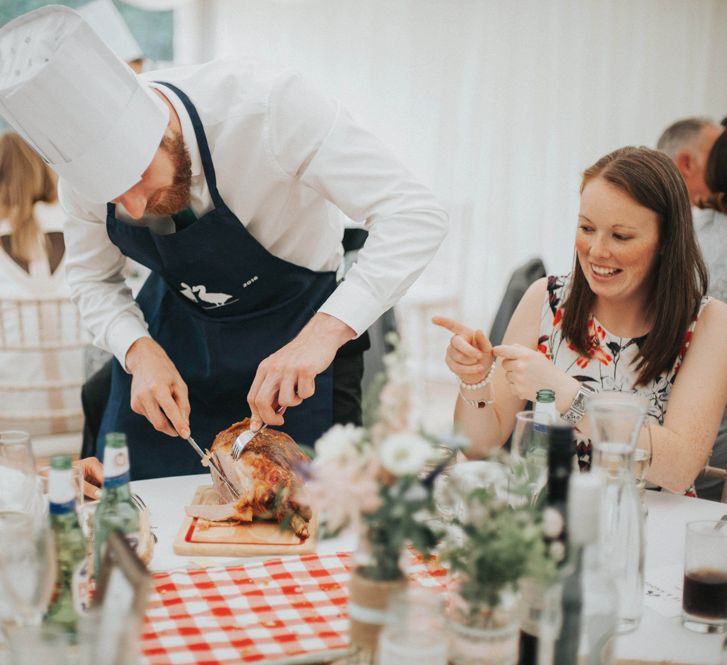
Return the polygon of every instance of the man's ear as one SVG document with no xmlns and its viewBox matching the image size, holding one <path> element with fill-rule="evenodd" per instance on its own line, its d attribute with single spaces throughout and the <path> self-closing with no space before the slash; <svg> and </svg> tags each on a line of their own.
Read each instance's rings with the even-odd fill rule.
<svg viewBox="0 0 727 665">
<path fill-rule="evenodd" d="M 677 153 L 674 158 L 674 161 L 678 169 L 684 177 L 688 176 L 692 171 L 694 167 L 694 159 L 688 150 L 682 150 Z"/>
</svg>

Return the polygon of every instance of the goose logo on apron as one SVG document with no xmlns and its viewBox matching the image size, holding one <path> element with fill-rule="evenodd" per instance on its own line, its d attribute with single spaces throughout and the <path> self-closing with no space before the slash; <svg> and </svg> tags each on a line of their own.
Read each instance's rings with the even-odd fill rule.
<svg viewBox="0 0 727 665">
<path fill-rule="evenodd" d="M 183 281 L 180 285 L 180 293 L 189 299 L 199 304 L 202 309 L 210 309 L 227 306 L 239 301 L 231 295 L 223 293 L 208 292 L 205 285 L 200 285 L 190 286 Z"/>
</svg>

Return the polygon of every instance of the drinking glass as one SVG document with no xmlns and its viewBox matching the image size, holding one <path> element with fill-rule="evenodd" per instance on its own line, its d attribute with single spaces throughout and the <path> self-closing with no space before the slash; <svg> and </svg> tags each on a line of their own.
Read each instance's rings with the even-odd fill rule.
<svg viewBox="0 0 727 665">
<path fill-rule="evenodd" d="M 444 601 L 442 594 L 430 588 L 420 587 L 410 587 L 391 596 L 386 613 L 386 623 L 379 637 L 377 665 L 447 665 L 448 641 L 445 630 Z"/>
<path fill-rule="evenodd" d="M 30 444 L 30 435 L 26 432 L 12 430 L 0 432 L 0 511 L 21 512 L 32 512 L 38 510 L 42 503 L 42 498 L 39 491 L 33 454 Z"/>
<path fill-rule="evenodd" d="M 686 527 L 686 539 L 682 612 L 682 622 L 685 627 L 693 631 L 703 633 L 721 633 L 727 631 L 727 527 L 724 521 L 704 521 L 689 522 Z"/>
<path fill-rule="evenodd" d="M 547 478 L 547 453 L 548 447 L 549 425 L 538 420 L 538 415 L 533 411 L 521 411 L 516 414 L 511 447 L 511 452 L 513 459 L 513 465 L 525 474 L 530 493 L 530 501 L 534 502 L 545 486 Z"/>
<path fill-rule="evenodd" d="M 0 586 L 2 603 L 0 613 L 4 622 L 25 625 L 38 625 L 46 610 L 53 592 L 56 576 L 56 561 L 52 533 L 47 521 L 32 514 L 13 512 L 0 512 Z"/>
<path fill-rule="evenodd" d="M 646 434 L 637 438 L 641 440 L 635 448 L 632 460 L 632 470 L 642 502 L 643 502 L 646 485 L 646 478 L 652 457 L 652 441 L 651 426 L 655 423 L 654 419 L 647 416 L 644 421 L 642 428 Z"/>
<path fill-rule="evenodd" d="M 9 640 L 13 663 L 33 665 L 67 665 L 69 661 L 67 657 L 68 653 L 66 638 L 60 627 L 50 624 L 28 626 L 16 626 L 9 631 Z"/>
</svg>

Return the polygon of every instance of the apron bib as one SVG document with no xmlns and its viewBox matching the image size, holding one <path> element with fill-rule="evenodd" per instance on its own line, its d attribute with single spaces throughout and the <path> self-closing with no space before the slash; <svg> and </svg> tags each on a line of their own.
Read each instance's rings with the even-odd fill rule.
<svg viewBox="0 0 727 665">
<path fill-rule="evenodd" d="M 226 205 L 217 189 L 215 172 L 204 130 L 195 108 L 186 94 L 171 84 L 160 82 L 180 97 L 192 121 L 206 178 L 214 208 L 190 225 L 170 235 L 156 235 L 146 227 L 129 225 L 115 217 L 115 204 L 108 204 L 106 225 L 109 238 L 126 255 L 153 271 L 136 298 L 145 317 L 152 338 L 164 348 L 188 387 L 191 408 L 190 429 L 201 448 L 209 448 L 217 433 L 250 414 L 246 396 L 260 362 L 294 338 L 336 288 L 335 272 L 316 272 L 280 259 L 261 246 Z M 146 418 L 130 411 L 131 378 L 115 359 L 112 374 L 112 384 L 97 443 L 98 456 L 102 456 L 105 434 L 113 430 L 127 433 L 132 480 L 203 472 L 199 458 L 187 443 L 156 431 Z M 332 367 L 316 378 L 316 393 L 299 406 L 286 411 L 283 430 L 299 443 L 312 446 L 320 435 L 332 425 Z"/>
</svg>

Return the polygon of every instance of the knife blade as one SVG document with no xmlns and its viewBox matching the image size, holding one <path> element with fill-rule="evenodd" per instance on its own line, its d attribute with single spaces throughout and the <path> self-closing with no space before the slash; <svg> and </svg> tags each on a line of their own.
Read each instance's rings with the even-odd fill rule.
<svg viewBox="0 0 727 665">
<path fill-rule="evenodd" d="M 239 498 L 239 492 L 229 480 L 218 464 L 217 458 L 213 456 L 206 458 L 205 454 L 192 437 L 188 437 L 186 440 L 200 457 L 203 460 L 207 459 L 209 466 L 215 471 L 220 479 L 224 482 L 235 498 Z"/>
</svg>

